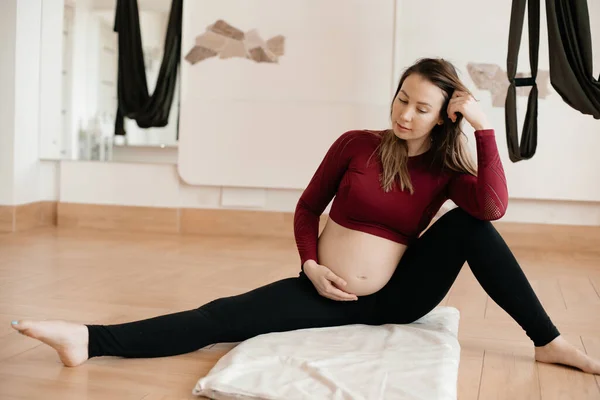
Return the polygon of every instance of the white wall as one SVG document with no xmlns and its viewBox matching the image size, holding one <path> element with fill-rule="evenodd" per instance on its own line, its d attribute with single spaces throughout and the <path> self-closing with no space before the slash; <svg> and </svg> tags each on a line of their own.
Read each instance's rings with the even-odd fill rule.
<svg viewBox="0 0 600 400">
<path fill-rule="evenodd" d="M 59 187 L 60 177 L 60 163 L 55 161 L 41 161 L 39 165 L 39 201 L 58 201 L 60 189 Z"/>
<path fill-rule="evenodd" d="M 14 201 L 14 172 L 14 127 L 15 117 L 14 113 L 15 107 L 15 64 L 16 30 L 17 0 L 2 0 L 0 4 L 0 56 L 0 100 L 0 205 L 11 205 Z"/>
<path fill-rule="evenodd" d="M 21 204 L 39 201 L 39 168 L 39 138 L 40 120 L 39 115 L 40 81 L 41 23 L 42 5 L 42 0 L 18 0 L 17 5 L 17 27 L 15 68 L 15 99 L 14 180 L 14 204 Z"/>
<path fill-rule="evenodd" d="M 97 64 L 98 42 L 98 21 L 92 13 L 92 2 L 88 0 L 76 1 L 73 34 L 74 45 L 73 49 L 72 72 L 73 70 L 72 99 L 71 144 L 71 158 L 77 159 L 79 155 L 79 129 L 86 129 L 90 120 L 94 116 L 97 100 L 98 68 Z"/>
<path fill-rule="evenodd" d="M 59 197 L 61 201 L 78 203 L 179 208 L 233 208 L 275 211 L 293 211 L 301 191 L 296 190 L 268 189 L 259 188 L 255 189 L 205 186 L 199 187 L 187 185 L 180 180 L 174 165 L 162 164 L 141 164 L 60 161 Z"/>
<path fill-rule="evenodd" d="M 399 3 L 397 18 L 397 35 L 395 59 L 395 73 L 398 78 L 402 69 L 420 57 L 441 56 L 453 62 L 462 72 L 461 76 L 474 93 L 496 130 L 498 145 L 507 176 L 510 196 L 514 198 L 575 201 L 600 201 L 600 160 L 596 154 L 600 145 L 600 122 L 569 107 L 553 89 L 546 99 L 539 99 L 538 134 L 538 145 L 536 155 L 530 160 L 513 163 L 509 160 L 505 132 L 505 109 L 491 107 L 491 96 L 489 91 L 477 90 L 466 69 L 467 62 L 498 64 L 506 71 L 506 63 L 511 6 L 512 0 L 489 2 L 473 0 L 458 0 L 450 2 L 431 0 L 410 1 L 406 0 Z M 549 70 L 549 57 L 545 2 L 541 2 L 539 69 Z M 525 18 L 519 61 L 518 72 L 529 73 L 528 26 Z M 588 2 L 593 27 L 593 43 L 600 43 L 600 3 Z M 525 115 L 527 98 L 518 96 L 518 118 L 520 127 Z M 600 64 L 600 52 L 597 44 L 594 49 L 597 71 Z M 471 130 L 466 130 L 474 151 L 475 140 Z"/>
<path fill-rule="evenodd" d="M 600 145 L 600 122 L 569 107 L 554 90 L 547 99 L 539 98 L 538 147 L 533 159 L 514 163 L 509 160 L 505 129 L 505 111 L 503 107 L 492 107 L 491 92 L 477 89 L 467 72 L 468 62 L 497 64 L 505 70 L 512 0 L 503 0 L 492 3 L 469 0 L 446 2 L 435 0 L 396 0 L 395 32 L 388 28 L 393 25 L 393 2 L 376 2 L 365 12 L 355 12 L 367 2 L 353 2 L 341 12 L 336 1 L 323 6 L 310 1 L 295 4 L 293 10 L 271 0 L 258 0 L 250 6 L 237 0 L 186 2 L 182 48 L 184 57 L 208 24 L 221 17 L 241 30 L 258 29 L 264 38 L 281 33 L 286 37 L 286 53 L 276 65 L 255 64 L 239 58 L 223 60 L 214 57 L 193 66 L 182 60 L 182 94 L 179 157 L 179 174 L 188 184 L 201 185 L 284 188 L 298 189 L 304 186 L 331 142 L 346 129 L 367 128 L 376 129 L 389 125 L 389 103 L 402 71 L 422 56 L 443 57 L 455 64 L 465 82 L 474 92 L 496 131 L 497 142 L 508 179 L 509 193 L 513 198 L 574 201 L 600 201 L 600 186 L 589 182 L 600 182 L 600 163 L 596 153 Z M 544 4 L 541 5 L 539 69 L 549 70 L 549 56 Z M 520 55 L 519 71 L 528 72 L 528 29 L 525 23 Z M 600 5 L 590 5 L 594 43 L 600 42 Z M 520 125 L 525 115 L 527 97 L 518 96 L 518 110 Z M 327 20 L 332 14 L 352 21 L 351 28 L 341 27 L 337 20 Z M 470 140 L 472 152 L 476 152 L 473 130 L 466 123 L 465 130 Z M 320 38 L 324 29 L 337 35 L 333 40 Z M 312 22 L 311 30 L 298 29 L 305 19 Z M 260 7 L 269 12 L 251 13 Z M 321 14 L 318 18 L 312 14 L 316 9 Z M 314 37 L 319 37 L 319 44 L 313 43 Z M 594 51 L 598 61 L 600 51 Z"/>
<path fill-rule="evenodd" d="M 37 56 L 15 52 L 17 31 L 25 34 L 18 40 L 27 48 L 39 46 L 39 39 L 23 31 L 25 17 L 27 21 L 43 12 L 40 1 L 27 0 L 18 5 L 16 0 L 4 1 L 0 3 L 0 48 L 3 58 L 0 63 L 0 115 L 2 123 L 0 127 L 0 204 L 14 204 L 31 200 L 57 200 L 68 202 L 168 207 L 215 208 L 234 208 L 293 212 L 301 190 L 207 186 L 193 187 L 182 182 L 177 173 L 176 166 L 167 164 L 162 165 L 65 161 L 59 162 L 34 162 L 35 145 L 31 141 L 33 123 L 27 122 L 17 124 L 23 132 L 17 139 L 14 128 L 15 115 L 28 115 L 28 97 L 34 103 L 38 97 L 27 87 L 15 102 L 15 87 L 22 87 L 24 77 L 28 77 L 33 67 L 25 65 L 22 72 L 17 75 L 15 70 L 22 67 L 15 62 L 29 63 Z M 522 199 L 512 197 L 505 221 L 600 225 L 600 202 Z M 16 171 L 23 180 L 23 184 L 15 184 Z M 28 190 L 27 184 L 32 184 L 35 190 Z M 42 113 L 34 118 L 43 119 Z M 41 80 L 38 85 L 45 87 Z M 11 53 L 14 62 L 10 62 Z M 16 155 L 18 160 L 12 161 Z"/>
<path fill-rule="evenodd" d="M 0 75 L 2 90 L 0 96 L 0 120 L 2 124 L 0 134 L 0 204 L 7 205 L 22 204 L 38 201 L 40 193 L 39 184 L 39 138 L 40 120 L 39 116 L 41 28 L 42 0 L 2 1 L 0 8 L 2 55 Z"/>
<path fill-rule="evenodd" d="M 284 35 L 284 54 L 274 63 L 258 63 L 242 57 L 221 58 L 213 57 L 192 65 L 186 60 L 182 60 L 182 70 L 179 159 L 179 174 L 189 184 L 300 189 L 305 186 L 331 143 L 344 131 L 363 128 L 376 129 L 389 127 L 390 86 L 392 75 L 394 11 L 394 0 L 363 1 L 332 1 L 308 0 L 296 2 L 282 2 L 278 0 L 257 0 L 250 3 L 244 0 L 215 0 L 202 2 L 184 1 L 182 52 L 184 57 L 194 48 L 197 37 L 205 32 L 208 26 L 221 19 L 245 32 L 256 30 L 263 41 L 278 35 Z"/>
<path fill-rule="evenodd" d="M 208 186 L 189 186 L 181 181 L 174 165 L 61 162 L 59 197 L 61 201 L 101 204 L 139 205 L 169 207 L 214 208 L 234 208 L 292 212 L 302 190 Z M 396 83 L 401 67 L 418 56 L 434 53 L 464 62 L 482 60 L 495 60 L 500 66 L 505 64 L 505 47 L 510 5 L 510 1 L 504 0 L 498 7 L 503 10 L 489 10 L 489 4 L 482 5 L 474 1 L 463 1 L 456 5 L 434 4 L 430 1 L 420 5 L 413 2 L 403 2 L 399 0 L 396 25 L 397 35 L 394 69 L 396 76 L 391 80 L 390 92 Z M 600 225 L 600 201 L 578 201 L 527 199 L 516 198 L 513 189 L 508 210 L 502 221 L 592 225 Z M 469 53 L 479 58 L 461 58 L 461 49 L 465 48 L 464 41 L 479 37 L 485 38 L 490 31 L 495 32 L 496 38 L 492 43 L 484 42 Z M 498 142 L 503 155 L 503 161 L 510 171 L 503 134 L 503 110 L 491 110 L 492 114 L 500 112 L 500 121 L 495 117 L 499 127 Z M 452 36 L 447 32 L 429 32 L 440 27 L 448 27 L 448 20 L 463 21 L 459 28 L 449 28 L 456 31 L 456 36 Z M 548 138 L 559 134 L 540 130 L 540 146 L 537 157 L 547 150 Z M 493 15 L 499 16 L 498 25 L 485 25 L 487 21 L 477 15 Z M 426 29 L 417 27 L 412 21 L 429 21 Z M 594 15 L 594 6 L 590 4 L 590 15 L 600 16 L 600 12 Z M 596 39 L 600 30 L 596 21 L 594 34 Z M 557 179 L 551 179 L 546 186 L 557 185 Z M 519 167 L 527 167 L 532 162 L 522 162 Z M 520 179 L 519 174 L 514 173 L 511 181 Z M 485 93 L 477 93 L 485 103 Z M 581 170 L 582 176 L 590 176 L 587 171 Z M 566 161 L 576 165 L 577 158 Z M 600 52 L 595 52 L 596 66 Z M 427 42 L 426 47 L 416 39 Z M 526 46 L 520 54 L 527 54 Z M 545 165 L 551 168 L 555 161 Z M 568 137 L 572 138 L 575 132 L 570 132 Z M 440 48 L 431 48 L 439 43 Z M 450 37 L 454 40 L 443 40 Z"/>
<path fill-rule="evenodd" d="M 61 112 L 62 108 L 61 99 L 63 99 L 62 86 L 63 36 L 63 0 L 44 0 L 42 5 L 41 26 L 40 69 L 39 113 L 40 133 L 39 138 L 40 158 L 60 159 L 63 141 L 62 134 L 63 130 Z"/>
<path fill-rule="evenodd" d="M 302 190 L 226 187 L 210 186 L 190 186 L 179 180 L 175 165 L 165 165 L 62 161 L 60 165 L 60 179 L 58 193 L 59 201 L 76 203 L 179 208 L 239 209 L 269 211 L 293 212 Z M 586 225 L 600 226 L 600 202 L 550 201 L 518 199 L 511 199 L 508 210 L 501 222 L 517 222 Z M 51 194 L 51 186 L 45 192 Z M 329 213 L 329 206 L 324 212 Z"/>
<path fill-rule="evenodd" d="M 89 89 L 86 79 L 87 71 L 87 48 L 89 47 L 88 38 L 85 33 L 87 29 L 92 23 L 90 13 L 90 0 L 78 0 L 75 5 L 73 28 L 73 33 L 72 62 L 71 69 L 73 82 L 71 88 L 71 113 L 70 130 L 71 134 L 70 139 L 70 153 L 66 157 L 75 158 L 78 156 L 78 135 L 80 127 L 84 127 L 88 117 L 88 101 L 87 93 Z"/>
</svg>

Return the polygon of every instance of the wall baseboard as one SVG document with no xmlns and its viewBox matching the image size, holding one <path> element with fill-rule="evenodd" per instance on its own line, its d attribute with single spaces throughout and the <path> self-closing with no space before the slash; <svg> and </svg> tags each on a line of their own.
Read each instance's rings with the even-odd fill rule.
<svg viewBox="0 0 600 400">
<path fill-rule="evenodd" d="M 57 222 L 59 226 L 73 228 L 81 227 L 94 229 L 182 234 L 191 234 L 211 236 L 234 236 L 265 237 L 293 239 L 293 213 L 289 212 L 219 209 L 173 208 L 67 203 L 60 202 L 58 206 L 58 215 Z M 562 225 L 539 223 L 527 223 L 504 221 L 494 221 L 497 230 L 506 238 L 510 245 L 525 248 L 537 248 L 541 246 L 564 251 L 600 251 L 600 226 Z M 328 217 L 325 213 L 320 219 L 320 231 L 324 226 Z M 453 207 L 441 209 L 442 214 Z"/>
<path fill-rule="evenodd" d="M 173 208 L 110 205 L 71 203 L 58 202 L 58 210 L 57 225 L 61 227 L 74 228 L 86 228 L 110 230 L 151 232 L 164 233 L 179 233 L 179 209 Z"/>
<path fill-rule="evenodd" d="M 252 210 L 149 207 L 133 206 L 90 204 L 44 201 L 14 206 L 0 206 L 0 232 L 18 232 L 40 227 L 53 226 L 134 232 L 149 232 L 186 235 L 267 237 L 293 239 L 293 212 Z M 593 226 L 502 221 L 492 222 L 510 245 L 525 248 L 537 248 L 541 246 L 557 250 L 578 252 L 600 251 L 600 226 Z M 328 215 L 323 214 L 320 221 L 320 231 L 325 226 Z M 446 212 L 454 207 L 442 208 L 441 213 Z"/>
<path fill-rule="evenodd" d="M 98 229 L 167 233 L 224 236 L 243 236 L 293 238 L 293 213 L 287 212 L 221 209 L 176 208 L 104 205 L 59 202 L 58 207 L 58 226 L 74 228 L 79 227 Z M 324 215 L 321 218 L 321 230 L 328 216 Z"/>
<path fill-rule="evenodd" d="M 49 226 L 53 226 L 57 225 L 57 201 L 42 201 L 27 204 L 12 206 L 0 206 L 0 231 L 5 233 L 23 231 L 39 227 Z"/>
</svg>

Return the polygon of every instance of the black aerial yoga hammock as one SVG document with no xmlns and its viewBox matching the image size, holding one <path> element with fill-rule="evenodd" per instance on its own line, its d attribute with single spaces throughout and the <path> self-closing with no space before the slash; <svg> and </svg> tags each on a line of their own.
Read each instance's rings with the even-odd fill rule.
<svg viewBox="0 0 600 400">
<path fill-rule="evenodd" d="M 568 105 L 584 114 L 591 115 L 596 119 L 600 119 L 600 75 L 597 80 L 593 76 L 591 33 L 587 0 L 546 0 L 549 52 L 550 80 L 553 87 Z M 525 78 L 515 78 L 525 10 L 527 0 L 513 0 L 511 14 L 507 61 L 507 74 L 509 82 L 505 105 L 506 134 L 510 159 L 514 162 L 531 158 L 536 153 L 537 141 L 538 88 L 536 82 L 538 64 L 539 38 L 540 0 L 528 0 L 529 50 L 531 77 Z M 518 142 L 518 131 L 516 111 L 516 89 L 520 86 L 531 86 L 520 146 Z"/>
<path fill-rule="evenodd" d="M 148 91 L 143 53 L 137 0 L 117 0 L 114 30 L 118 35 L 118 100 L 117 115 L 115 123 L 115 135 L 125 135 L 124 122 L 124 117 L 135 120 L 140 128 L 163 127 L 167 125 L 176 86 L 181 49 L 182 23 L 182 6 L 183 0 L 173 0 L 172 2 L 164 45 L 164 52 L 154 92 L 150 95 Z"/>
</svg>

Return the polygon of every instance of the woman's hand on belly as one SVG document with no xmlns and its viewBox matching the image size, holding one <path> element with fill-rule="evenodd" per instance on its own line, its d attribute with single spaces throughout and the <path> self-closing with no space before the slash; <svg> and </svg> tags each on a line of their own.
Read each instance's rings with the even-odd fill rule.
<svg viewBox="0 0 600 400">
<path fill-rule="evenodd" d="M 347 292 L 340 288 L 347 286 L 347 284 L 344 280 L 335 274 L 328 268 L 315 262 L 307 262 L 304 268 L 306 274 L 313 284 L 321 296 L 334 300 L 341 301 L 351 301 L 358 300 L 358 297 L 354 294 Z"/>
<path fill-rule="evenodd" d="M 318 246 L 319 261 L 347 284 L 342 289 L 357 296 L 365 296 L 375 293 L 385 286 L 393 274 L 407 246 L 403 244 L 362 232 L 343 227 L 329 218 L 322 233 L 319 237 Z"/>
</svg>

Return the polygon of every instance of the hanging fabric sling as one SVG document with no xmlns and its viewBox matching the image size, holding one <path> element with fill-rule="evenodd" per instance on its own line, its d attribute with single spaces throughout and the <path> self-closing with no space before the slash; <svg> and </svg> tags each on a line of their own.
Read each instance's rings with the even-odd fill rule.
<svg viewBox="0 0 600 400">
<path fill-rule="evenodd" d="M 506 135 L 510 159 L 514 162 L 533 157 L 537 147 L 538 90 L 536 81 L 538 66 L 539 40 L 539 27 L 540 13 L 539 0 L 530 0 L 528 4 L 529 50 L 531 78 L 516 78 L 516 74 L 521 37 L 527 0 L 514 0 L 512 4 L 507 62 L 507 75 L 509 82 L 505 104 Z M 516 88 L 522 86 L 532 86 L 528 99 L 528 103 L 520 145 L 518 138 L 516 94 Z"/>
<path fill-rule="evenodd" d="M 593 60 L 590 21 L 587 0 L 546 0 L 548 26 L 550 78 L 554 88 L 568 105 L 584 114 L 591 115 L 596 119 L 600 119 L 600 75 L 597 80 L 593 76 Z M 600 50 L 599 43 L 596 47 L 596 51 Z"/>
<path fill-rule="evenodd" d="M 164 45 L 164 52 L 154 92 L 150 96 L 148 92 L 141 35 L 137 0 L 117 0 L 114 31 L 118 33 L 118 98 L 117 115 L 115 123 L 115 135 L 125 135 L 124 117 L 135 120 L 139 128 L 162 127 L 167 126 L 175 90 L 181 51 L 182 21 L 182 0 L 173 0 L 171 7 Z"/>
<path fill-rule="evenodd" d="M 507 61 L 507 75 L 509 83 L 505 104 L 505 112 L 506 134 L 510 160 L 515 162 L 534 157 L 537 146 L 538 89 L 536 82 L 538 64 L 539 40 L 540 0 L 513 0 L 511 14 Z M 591 114 L 595 119 L 600 119 L 600 78 L 593 78 L 591 35 L 587 0 L 546 0 L 550 74 L 551 84 L 568 105 L 584 114 Z M 528 6 L 529 50 L 531 77 L 525 78 L 515 78 L 526 4 Z M 516 88 L 521 86 L 531 86 L 520 145 L 518 136 L 516 97 Z"/>
</svg>

